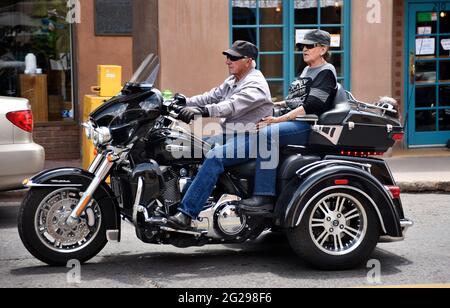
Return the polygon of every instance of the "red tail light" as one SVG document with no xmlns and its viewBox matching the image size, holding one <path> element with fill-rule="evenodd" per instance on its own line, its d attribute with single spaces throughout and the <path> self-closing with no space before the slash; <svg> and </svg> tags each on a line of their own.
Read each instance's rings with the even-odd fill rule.
<svg viewBox="0 0 450 308">
<path fill-rule="evenodd" d="M 400 187 L 396 186 L 385 186 L 387 190 L 388 189 L 391 194 L 393 198 L 394 199 L 400 199 L 401 191 Z"/>
<path fill-rule="evenodd" d="M 382 156 L 385 154 L 382 152 L 369 152 L 361 151 L 363 152 L 353 151 L 342 151 L 339 153 L 343 156 L 349 156 L 360 157 L 377 156 Z"/>
<path fill-rule="evenodd" d="M 397 142 L 401 142 L 402 141 L 404 137 L 404 133 L 396 133 L 392 135 L 392 139 Z"/>
<path fill-rule="evenodd" d="M 16 126 L 25 131 L 31 133 L 33 129 L 33 118 L 32 113 L 29 109 L 25 111 L 20 111 L 10 112 L 6 114 L 6 118 L 12 123 Z"/>
</svg>

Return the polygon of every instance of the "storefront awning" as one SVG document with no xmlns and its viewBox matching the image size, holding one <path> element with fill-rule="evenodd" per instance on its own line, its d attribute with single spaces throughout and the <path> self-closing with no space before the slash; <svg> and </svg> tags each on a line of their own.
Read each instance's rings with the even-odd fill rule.
<svg viewBox="0 0 450 308">
<path fill-rule="evenodd" d="M 303 9 L 316 8 L 318 5 L 318 0 L 295 0 L 294 3 L 295 9 Z M 233 7 L 250 8 L 256 8 L 256 0 L 233 0 Z M 259 8 L 276 8 L 281 5 L 282 1 L 276 0 L 259 0 Z M 340 5 L 342 5 L 342 0 L 320 0 L 321 7 L 335 6 L 337 2 Z"/>
</svg>

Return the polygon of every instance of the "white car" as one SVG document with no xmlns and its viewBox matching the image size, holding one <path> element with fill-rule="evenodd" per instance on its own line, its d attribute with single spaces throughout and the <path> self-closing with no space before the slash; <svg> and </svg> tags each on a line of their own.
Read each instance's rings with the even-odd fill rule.
<svg viewBox="0 0 450 308">
<path fill-rule="evenodd" d="M 22 182 L 27 178 L 43 170 L 45 159 L 45 152 L 43 147 L 33 142 L 32 132 L 33 128 L 33 117 L 28 99 L 4 97 L 0 97 L 0 191 L 16 189 L 23 187 Z"/>
</svg>

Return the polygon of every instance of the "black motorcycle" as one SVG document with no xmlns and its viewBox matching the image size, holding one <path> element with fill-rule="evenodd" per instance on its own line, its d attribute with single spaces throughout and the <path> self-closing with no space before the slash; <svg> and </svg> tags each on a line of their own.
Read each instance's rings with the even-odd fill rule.
<svg viewBox="0 0 450 308">
<path fill-rule="evenodd" d="M 280 163 L 278 169 L 278 198 L 273 212 L 251 213 L 240 210 L 240 200 L 251 197 L 255 167 L 254 161 L 228 169 L 221 177 L 213 193 L 199 216 L 188 230 L 179 230 L 168 224 L 168 217 L 177 212 L 177 206 L 205 158 L 178 154 L 200 152 L 211 146 L 182 127 L 176 118 L 182 107 L 177 99 L 165 100 L 153 85 L 159 70 L 159 60 L 151 54 L 118 95 L 107 102 L 90 115 L 90 120 L 84 125 L 88 137 L 92 139 L 98 153 L 88 170 L 64 168 L 45 171 L 26 181 L 26 186 L 30 188 L 21 206 L 19 217 L 19 234 L 26 248 L 38 259 L 50 265 L 66 265 L 69 260 L 74 259 L 85 262 L 98 254 L 109 241 L 120 241 L 122 220 L 132 223 L 140 240 L 152 244 L 170 244 L 180 248 L 210 244 L 242 243 L 258 238 L 263 232 L 276 231 L 285 233 L 293 249 L 300 257 L 318 268 L 334 270 L 351 268 L 360 265 L 368 259 L 379 242 L 404 240 L 406 229 L 414 224 L 405 218 L 400 198 L 400 192 L 386 163 L 377 157 L 403 138 L 404 131 L 391 104 L 386 103 L 375 105 L 360 102 L 340 87 L 332 110 L 320 117 L 308 116 L 298 119 L 311 122 L 312 129 L 308 147 L 288 146 L 280 149 Z"/>
</svg>

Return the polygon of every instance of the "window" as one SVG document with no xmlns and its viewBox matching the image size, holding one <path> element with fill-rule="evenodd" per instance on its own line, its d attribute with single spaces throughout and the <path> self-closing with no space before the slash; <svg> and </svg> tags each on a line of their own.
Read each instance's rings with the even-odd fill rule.
<svg viewBox="0 0 450 308">
<path fill-rule="evenodd" d="M 274 99 L 278 99 L 284 97 L 285 81 L 284 62 L 286 57 L 285 34 L 285 8 L 282 0 L 269 1 L 265 0 L 242 1 L 234 0 L 232 3 L 232 41 L 239 40 L 244 40 L 249 41 L 257 45 L 260 51 L 260 56 L 258 60 L 258 66 L 264 73 L 268 81 Z"/>
<path fill-rule="evenodd" d="M 49 0 L 31 1 L 10 0 L 0 3 L 0 95 L 22 97 L 29 99 L 32 107 L 35 123 L 68 120 L 72 120 L 74 111 L 72 81 L 72 54 L 71 50 L 72 38 L 71 25 L 66 22 L 67 8 L 67 0 Z M 26 62 L 37 64 L 30 70 L 26 70 Z"/>
<path fill-rule="evenodd" d="M 350 25 L 350 1 L 345 0 L 230 0 L 231 21 L 231 42 L 238 40 L 245 40 L 253 42 L 259 47 L 261 56 L 258 61 L 258 65 L 268 80 L 274 101 L 283 100 L 286 95 L 290 84 L 302 71 L 306 65 L 303 60 L 302 52 L 296 50 L 296 43 L 307 30 L 318 28 L 328 31 L 332 36 L 331 61 L 337 69 L 339 81 L 349 89 L 350 83 L 349 64 L 349 58 L 350 41 L 349 37 Z"/>
</svg>

